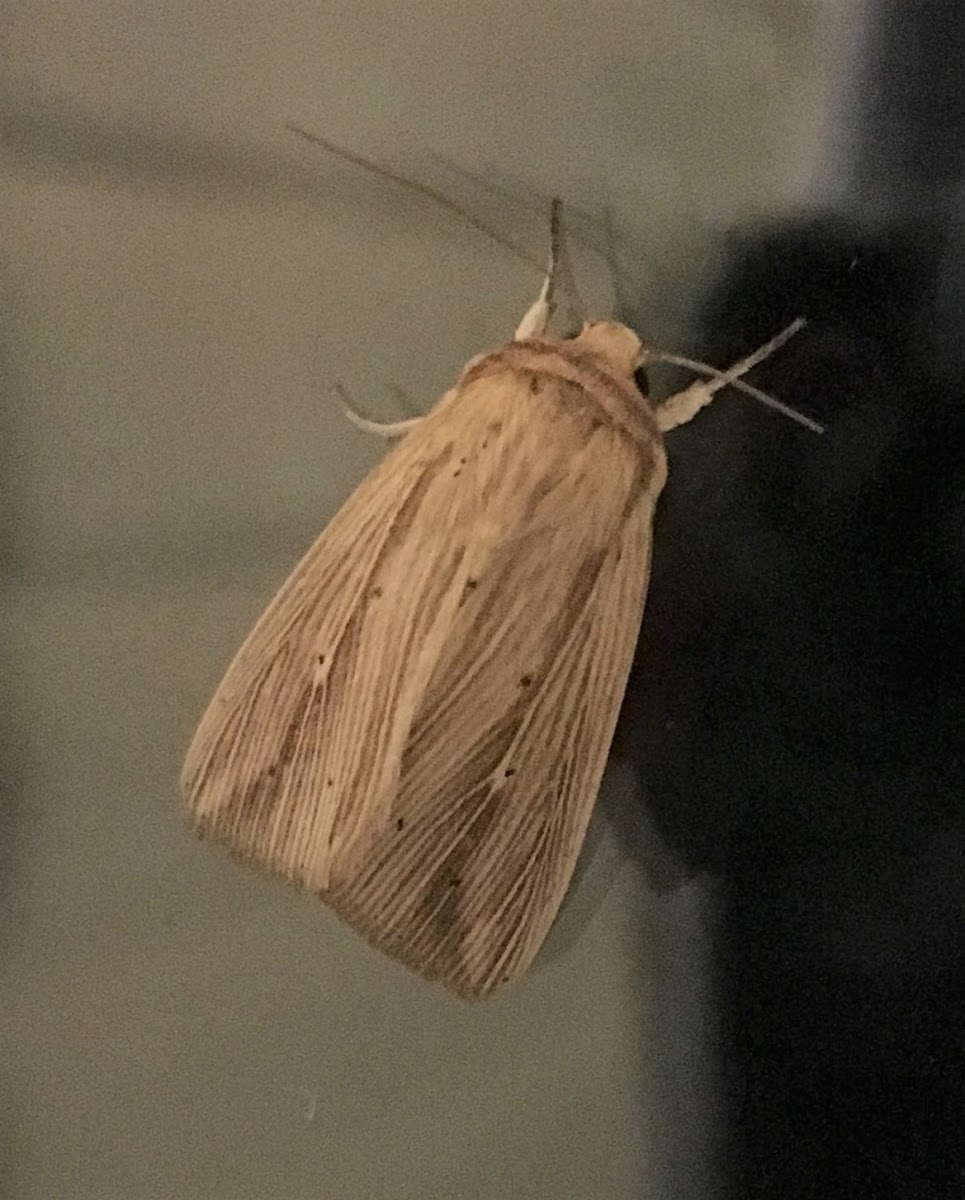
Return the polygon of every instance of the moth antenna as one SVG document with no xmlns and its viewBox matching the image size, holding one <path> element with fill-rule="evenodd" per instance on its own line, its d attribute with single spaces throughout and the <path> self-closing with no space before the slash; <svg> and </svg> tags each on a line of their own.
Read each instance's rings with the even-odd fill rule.
<svg viewBox="0 0 965 1200">
<path fill-rule="evenodd" d="M 430 158 L 448 171 L 473 184 L 478 188 L 487 191 L 517 207 L 525 209 L 531 212 L 542 213 L 545 207 L 546 196 L 533 187 L 527 188 L 513 180 L 518 190 L 514 190 L 505 180 L 499 181 L 490 173 L 485 176 L 477 175 L 456 161 L 441 153 L 430 149 L 426 152 Z M 592 223 L 596 220 L 593 215 L 568 200 L 566 206 L 570 214 L 577 213 L 585 222 Z"/>
<path fill-rule="evenodd" d="M 524 315 L 514 334 L 514 340 L 523 340 L 544 335 L 555 308 L 553 297 L 555 289 L 556 278 L 561 259 L 562 219 L 562 202 L 558 197 L 554 197 L 551 203 L 550 222 L 550 241 L 549 254 L 542 287 L 537 299 Z"/>
<path fill-rule="evenodd" d="M 456 215 L 475 229 L 528 265 L 539 271 L 543 271 L 543 265 L 509 239 L 505 237 L 456 201 L 428 185 L 406 176 L 384 165 L 360 155 L 329 140 L 318 134 L 308 131 L 288 121 L 284 127 L 289 131 L 324 149 L 328 152 L 365 170 L 426 197 Z"/>
<path fill-rule="evenodd" d="M 569 249 L 569 239 L 560 235 L 558 278 L 561 290 L 566 299 L 567 321 L 574 335 L 581 329 L 586 319 L 587 308 L 579 291 Z"/>
<path fill-rule="evenodd" d="M 647 357 L 710 375 L 716 379 L 715 390 L 727 385 L 725 381 L 731 377 L 748 371 L 773 354 L 805 326 L 806 318 L 798 317 L 783 330 L 733 367 L 722 371 L 698 360 L 693 360 L 659 350 L 648 350 Z"/>
<path fill-rule="evenodd" d="M 569 218 L 569 236 L 563 241 L 561 269 L 557 274 L 559 286 L 567 301 L 567 324 L 572 335 L 578 333 L 586 319 L 587 308 L 577 284 L 569 250 L 572 240 L 584 245 L 606 261 L 613 282 L 618 312 L 626 311 L 622 295 L 625 276 L 617 264 L 615 232 L 612 223 L 612 211 L 608 205 L 604 215 L 604 247 L 602 251 L 593 241 L 572 234 L 574 212 L 584 223 L 595 227 L 599 222 L 597 217 L 567 200 L 566 207 Z M 449 172 L 496 196 L 503 198 L 511 204 L 531 211 L 538 211 L 542 208 L 543 196 L 538 205 L 532 198 L 533 192 L 514 190 L 504 182 L 497 181 L 489 175 L 484 177 L 474 173 L 446 155 L 430 150 L 429 157 Z"/>
<path fill-rule="evenodd" d="M 561 198 L 553 196 L 550 206 L 550 230 L 548 256 L 545 278 L 541 291 L 542 300 L 552 308 L 557 278 L 562 263 L 564 238 L 563 233 L 562 212 L 563 206 Z"/>
<path fill-rule="evenodd" d="M 698 407 L 703 407 L 721 387 L 732 387 L 816 433 L 822 434 L 826 431 L 824 426 L 782 402 L 772 395 L 729 374 L 694 360 L 672 356 L 660 360 L 713 377 L 718 386 L 709 387 L 703 382 L 693 384 L 687 391 L 699 389 L 707 394 L 706 398 Z"/>
<path fill-rule="evenodd" d="M 417 426 L 423 420 L 421 416 L 402 420 L 397 422 L 379 422 L 366 417 L 357 410 L 352 403 L 346 389 L 340 382 L 336 381 L 333 387 L 342 409 L 348 420 L 360 430 L 388 439 L 400 438 Z"/>
<path fill-rule="evenodd" d="M 554 197 L 551 203 L 551 222 L 549 263 L 547 269 L 547 277 L 553 281 L 547 298 L 551 301 L 554 289 L 561 291 L 566 300 L 568 322 L 574 334 L 578 332 L 584 323 L 586 310 L 577 286 L 569 248 L 569 242 L 563 220 L 563 201 L 558 197 Z M 551 304 L 551 316 L 556 304 Z"/>
<path fill-rule="evenodd" d="M 511 204 L 533 211 L 542 210 L 543 196 L 537 206 L 530 195 L 520 194 L 490 177 L 478 176 L 447 156 L 430 150 L 428 156 L 451 173 L 471 182 L 478 188 L 489 192 L 506 200 Z M 571 236 L 562 240 L 557 282 L 567 301 L 567 321 L 574 334 L 578 332 L 585 320 L 586 308 L 577 285 L 569 251 Z M 594 218 L 568 201 L 566 205 L 568 214 L 578 213 L 584 221 L 591 222 Z"/>
<path fill-rule="evenodd" d="M 722 371 L 700 361 L 660 351 L 647 351 L 647 360 L 666 362 L 707 376 L 709 380 L 696 383 L 670 397 L 657 407 L 656 414 L 661 430 L 666 431 L 688 421 L 724 387 L 734 387 L 818 434 L 825 432 L 823 426 L 765 392 L 743 381 L 740 377 L 772 354 L 801 329 L 806 323 L 804 318 L 798 318 L 765 344 L 729 369 Z"/>
<path fill-rule="evenodd" d="M 605 261 L 609 271 L 615 299 L 617 313 L 622 315 L 629 311 L 626 294 L 624 290 L 622 278 L 617 267 L 617 238 L 614 215 L 612 205 L 606 204 L 603 213 L 603 225 L 605 241 Z"/>
</svg>

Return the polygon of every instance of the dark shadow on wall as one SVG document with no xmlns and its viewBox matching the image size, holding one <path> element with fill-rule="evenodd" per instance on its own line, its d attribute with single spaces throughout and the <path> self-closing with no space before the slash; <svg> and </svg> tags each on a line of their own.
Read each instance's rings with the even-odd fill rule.
<svg viewBox="0 0 965 1200">
<path fill-rule="evenodd" d="M 658 520 L 645 631 L 624 712 L 622 740 L 633 749 L 661 832 L 690 868 L 714 873 L 725 897 L 718 952 L 734 1196 L 949 1196 L 965 1188 L 965 826 L 965 553 L 965 385 L 936 379 L 924 326 L 944 250 L 944 234 L 911 225 L 868 236 L 834 220 L 763 232 L 748 239 L 725 282 L 705 307 L 706 355 L 713 362 L 729 362 L 801 312 L 812 318 L 808 330 L 758 373 L 757 383 L 828 425 L 819 438 L 734 397 L 668 438 L 672 475 Z"/>
<path fill-rule="evenodd" d="M 854 112 L 856 135 L 849 168 L 848 191 L 862 208 L 884 209 L 899 217 L 922 212 L 946 221 L 961 195 L 965 120 L 965 11 L 951 0 L 909 4 L 904 0 L 873 0 L 865 16 L 866 42 L 852 72 L 848 104 Z"/>
<path fill-rule="evenodd" d="M 828 426 L 819 439 L 737 397 L 721 398 L 697 421 L 667 439 L 672 471 L 655 530 L 654 570 L 644 631 L 621 725 L 620 741 L 636 758 L 655 822 L 690 871 L 710 871 L 724 901 L 716 944 L 731 1195 L 743 1198 L 959 1197 L 965 1194 L 965 351 L 962 342 L 965 162 L 965 8 L 885 0 L 867 9 L 864 44 L 836 121 L 835 142 L 851 144 L 835 188 L 840 210 L 825 218 L 749 231 L 703 313 L 700 356 L 719 364 L 738 358 L 801 313 L 809 328 L 756 374 L 755 382 Z"/>
</svg>

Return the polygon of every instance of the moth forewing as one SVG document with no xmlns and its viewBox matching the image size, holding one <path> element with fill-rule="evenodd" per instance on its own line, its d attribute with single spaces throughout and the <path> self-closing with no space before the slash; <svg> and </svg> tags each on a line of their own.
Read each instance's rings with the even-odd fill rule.
<svg viewBox="0 0 965 1200">
<path fill-rule="evenodd" d="M 249 860 L 321 894 L 379 947 L 466 996 L 482 995 L 523 970 L 538 950 L 565 893 L 597 792 L 631 660 L 645 591 L 652 508 L 665 476 L 663 451 L 653 418 L 629 379 L 625 359 L 640 354 L 636 336 L 614 325 L 619 371 L 601 353 L 599 328 L 573 340 L 516 343 L 470 364 L 456 388 L 377 466 L 310 549 L 242 646 L 200 725 L 184 766 L 183 785 L 196 825 Z"/>
<path fill-rule="evenodd" d="M 360 617 L 378 598 L 372 576 L 398 528 L 417 504 L 427 476 L 427 456 L 441 456 L 430 437 L 399 444 L 367 478 L 303 558 L 243 644 L 203 718 L 188 753 L 181 781 L 199 831 L 223 839 L 238 853 L 318 891 L 328 886 L 335 807 L 332 796 L 345 793 L 347 780 L 359 774 L 363 748 L 377 746 L 385 731 L 372 727 L 367 740 L 352 741 L 351 721 L 364 717 L 371 693 L 347 685 L 343 663 L 336 660 L 334 648 L 356 640 Z M 384 648 L 387 659 L 399 655 L 399 642 Z M 323 759 L 319 739 L 324 729 L 327 752 Z"/>
<path fill-rule="evenodd" d="M 627 515 L 621 553 L 609 554 L 597 578 L 596 584 L 546 681 L 544 695 L 536 699 L 512 751 L 523 764 L 513 799 L 519 821 L 518 840 L 490 865 L 504 903 L 492 908 L 485 875 L 480 878 L 473 904 L 466 906 L 471 930 L 460 949 L 462 961 L 453 973 L 453 983 L 464 995 L 481 996 L 524 971 L 536 955 L 554 919 L 570 883 L 603 774 L 637 634 L 645 586 L 650 517 L 644 502 Z"/>
<path fill-rule="evenodd" d="M 480 995 L 525 968 L 538 948 L 565 892 L 599 785 L 635 641 L 645 583 L 652 498 L 648 484 L 662 479 L 662 456 L 642 450 L 605 421 L 592 431 L 593 413 L 547 384 L 543 405 L 526 417 L 531 444 L 517 436 L 518 380 L 512 371 L 504 388 L 495 381 L 476 397 L 477 382 L 465 396 L 493 417 L 512 466 L 527 465 L 523 479 L 505 470 L 498 452 L 491 470 L 480 455 L 466 463 L 496 520 L 468 550 L 473 574 L 409 735 L 397 802 L 403 826 L 388 829 L 361 870 L 353 867 L 329 895 L 331 902 L 382 948 L 467 995 Z"/>
</svg>

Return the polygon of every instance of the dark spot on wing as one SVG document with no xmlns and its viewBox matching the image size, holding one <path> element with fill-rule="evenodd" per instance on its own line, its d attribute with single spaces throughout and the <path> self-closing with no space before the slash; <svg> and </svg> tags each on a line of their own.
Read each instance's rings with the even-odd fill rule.
<svg viewBox="0 0 965 1200">
<path fill-rule="evenodd" d="M 462 960 L 463 942 L 473 926 L 461 911 L 462 895 L 461 888 L 467 867 L 471 866 L 499 811 L 500 799 L 499 793 L 486 782 L 478 784 L 462 802 L 473 816 L 454 841 L 445 861 L 441 862 L 426 883 L 418 910 L 411 920 L 410 929 L 417 932 L 406 953 L 421 962 L 424 973 L 455 975 Z"/>
<path fill-rule="evenodd" d="M 231 848 L 244 858 L 259 852 L 259 843 L 273 821 L 282 792 L 281 770 L 291 762 L 299 736 L 306 723 L 318 718 L 322 695 L 311 685 L 307 685 L 295 706 L 283 740 L 273 762 L 265 765 L 253 778 L 233 788 L 214 822 L 206 823 L 202 830 L 224 838 Z M 277 831 L 280 844 L 284 844 L 292 817 L 292 807 L 288 805 L 286 827 Z"/>
<path fill-rule="evenodd" d="M 474 579 L 469 579 L 465 582 L 462 595 L 460 597 L 458 606 L 462 607 L 468 597 L 478 586 L 478 581 Z"/>
</svg>

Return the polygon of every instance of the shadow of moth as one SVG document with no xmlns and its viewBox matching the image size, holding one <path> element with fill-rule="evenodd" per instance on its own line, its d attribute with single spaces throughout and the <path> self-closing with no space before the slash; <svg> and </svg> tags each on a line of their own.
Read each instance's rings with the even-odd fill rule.
<svg viewBox="0 0 965 1200">
<path fill-rule="evenodd" d="M 565 895 L 597 796 L 637 640 L 648 582 L 654 509 L 668 474 L 663 437 L 793 333 L 798 323 L 739 365 L 653 405 L 637 387 L 634 374 L 648 356 L 635 332 L 617 322 L 588 322 L 571 338 L 547 334 L 559 248 L 559 203 L 555 203 L 551 263 L 542 291 L 505 347 L 470 360 L 453 386 L 426 416 L 379 431 L 404 434 L 352 495 L 302 559 L 243 644 L 201 720 L 180 780 L 193 826 L 245 859 L 316 894 L 384 952 L 466 998 L 483 998 L 523 973 L 538 953 Z"/>
</svg>

